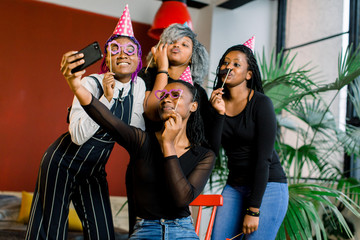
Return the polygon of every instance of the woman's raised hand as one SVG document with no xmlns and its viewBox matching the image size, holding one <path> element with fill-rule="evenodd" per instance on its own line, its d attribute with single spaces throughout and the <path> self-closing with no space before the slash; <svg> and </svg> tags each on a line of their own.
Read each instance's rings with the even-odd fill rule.
<svg viewBox="0 0 360 240">
<path fill-rule="evenodd" d="M 84 63 L 84 59 L 81 59 L 85 56 L 81 53 L 77 55 L 77 51 L 69 51 L 63 55 L 62 60 L 60 66 L 60 70 L 67 81 L 68 84 L 71 90 L 75 93 L 80 86 L 81 86 L 81 82 L 80 81 L 82 76 L 85 72 L 85 70 L 80 71 L 78 72 L 72 73 L 71 70 L 80 65 Z"/>
<path fill-rule="evenodd" d="M 163 143 L 173 143 L 176 137 L 179 133 L 182 127 L 182 118 L 179 113 L 175 112 L 172 112 L 169 117 L 165 122 L 164 126 L 164 130 L 162 134 L 162 139 Z"/>
<path fill-rule="evenodd" d="M 210 98 L 210 102 L 215 110 L 220 114 L 225 114 L 225 103 L 222 96 L 223 96 L 223 88 L 220 88 L 213 91 Z"/>
<path fill-rule="evenodd" d="M 104 74 L 103 82 L 104 90 L 104 96 L 108 99 L 109 103 L 113 97 L 114 93 L 115 83 L 115 77 L 114 79 L 115 73 L 111 72 L 108 72 Z"/>
<path fill-rule="evenodd" d="M 244 234 L 250 234 L 258 229 L 259 223 L 259 217 L 249 216 L 251 215 L 245 215 L 243 223 L 243 229 L 242 229 Z"/>
<path fill-rule="evenodd" d="M 166 44 L 161 43 L 156 50 L 156 47 L 152 47 L 151 51 L 154 57 L 154 61 L 155 61 L 157 65 L 158 71 L 168 71 L 169 65 L 169 61 L 167 55 L 167 50 L 168 46 L 167 42 Z"/>
<path fill-rule="evenodd" d="M 182 123 L 182 119 L 179 113 L 175 112 L 174 112 L 169 115 L 169 118 L 165 121 L 164 125 L 164 129 L 160 136 L 158 135 L 157 137 L 162 150 L 165 157 L 173 155 L 177 155 L 175 143 L 175 139 L 180 132 Z"/>
<path fill-rule="evenodd" d="M 84 87 L 82 86 L 81 81 L 82 76 L 85 72 L 85 70 L 80 71 L 73 73 L 72 74 L 71 70 L 80 65 L 84 63 L 84 60 L 82 58 L 85 56 L 81 53 L 77 55 L 77 51 L 71 51 L 64 54 L 61 61 L 60 70 L 67 81 L 68 84 L 70 88 L 74 93 L 78 99 L 81 105 L 86 105 L 90 104 L 92 98 L 92 94 Z"/>
</svg>

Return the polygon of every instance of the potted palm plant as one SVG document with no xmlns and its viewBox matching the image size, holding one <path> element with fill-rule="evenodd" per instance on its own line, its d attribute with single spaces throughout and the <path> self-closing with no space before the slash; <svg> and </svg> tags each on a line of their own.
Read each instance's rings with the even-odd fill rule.
<svg viewBox="0 0 360 240">
<path fill-rule="evenodd" d="M 344 54 L 340 54 L 339 61 L 338 78 L 333 82 L 326 85 L 320 85 L 313 78 L 312 69 L 308 70 L 306 65 L 295 70 L 294 63 L 296 56 L 290 57 L 290 52 L 277 54 L 272 53 L 269 61 L 267 63 L 264 53 L 258 60 L 261 70 L 264 92 L 272 99 L 278 118 L 279 130 L 275 146 L 287 175 L 289 184 L 289 206 L 286 216 L 278 233 L 277 239 L 328 239 L 330 232 L 336 232 L 348 238 L 354 238 L 351 227 L 344 217 L 341 211 L 346 209 L 355 216 L 360 219 L 359 195 L 360 191 L 360 185 L 358 180 L 346 177 L 337 164 L 343 153 L 360 155 L 360 127 L 347 126 L 346 132 L 338 127 L 330 110 L 331 105 L 341 89 L 349 84 L 353 84 L 354 91 L 351 99 L 360 114 L 360 83 L 351 83 L 360 75 L 360 49 L 353 50 L 350 46 Z M 226 156 L 221 148 L 210 184 L 211 188 L 223 187 L 227 174 Z M 330 91 L 335 94 L 330 103 L 325 103 L 320 94 Z M 291 144 L 286 141 L 285 134 L 290 132 L 295 136 L 295 141 Z"/>
</svg>

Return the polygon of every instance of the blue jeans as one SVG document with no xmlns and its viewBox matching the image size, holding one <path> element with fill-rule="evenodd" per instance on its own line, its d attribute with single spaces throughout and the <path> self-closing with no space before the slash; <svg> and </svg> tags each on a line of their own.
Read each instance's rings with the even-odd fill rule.
<svg viewBox="0 0 360 240">
<path fill-rule="evenodd" d="M 268 182 L 262 201 L 260 209 L 260 214 L 258 230 L 245 236 L 245 238 L 235 238 L 237 239 L 260 240 L 271 240 L 275 238 L 287 211 L 289 194 L 288 196 L 288 187 L 286 183 Z M 226 185 L 222 193 L 224 199 L 223 206 L 219 207 L 216 214 L 212 237 L 213 240 L 223 240 L 234 237 L 242 232 L 242 222 L 245 214 L 244 211 L 247 206 L 246 201 L 250 194 L 250 188 L 246 186 L 233 187 Z"/>
<path fill-rule="evenodd" d="M 130 240 L 136 239 L 136 240 L 140 239 L 147 240 L 176 240 L 180 239 L 193 240 L 199 240 L 199 238 L 195 232 L 191 216 L 172 220 L 162 219 L 158 220 L 154 220 L 138 219 L 134 227 L 134 233 L 130 236 Z"/>
</svg>

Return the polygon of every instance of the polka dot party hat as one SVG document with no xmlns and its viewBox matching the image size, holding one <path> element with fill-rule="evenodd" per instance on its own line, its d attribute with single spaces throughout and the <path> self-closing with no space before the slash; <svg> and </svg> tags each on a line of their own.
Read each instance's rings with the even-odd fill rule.
<svg viewBox="0 0 360 240">
<path fill-rule="evenodd" d="M 128 5 L 126 5 L 122 15 L 119 20 L 115 29 L 113 33 L 113 35 L 117 35 L 134 37 L 134 34 L 131 21 L 130 16 Z"/>
<path fill-rule="evenodd" d="M 244 45 L 248 47 L 254 52 L 255 42 L 255 36 L 253 36 L 242 45 Z"/>
<path fill-rule="evenodd" d="M 179 80 L 182 80 L 191 84 L 194 85 L 193 82 L 190 69 L 190 66 L 187 66 L 187 67 L 180 77 L 179 76 Z"/>
</svg>

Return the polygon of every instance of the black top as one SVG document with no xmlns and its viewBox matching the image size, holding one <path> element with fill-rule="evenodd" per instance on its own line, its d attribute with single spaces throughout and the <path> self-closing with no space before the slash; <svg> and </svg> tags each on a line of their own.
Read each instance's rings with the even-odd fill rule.
<svg viewBox="0 0 360 240">
<path fill-rule="evenodd" d="M 228 162 L 229 174 L 227 183 L 232 186 L 238 186 L 247 185 L 251 187 L 251 194 L 249 198 L 249 207 L 260 207 L 263 195 L 268 182 L 277 182 L 286 183 L 287 179 L 274 148 L 277 126 L 275 114 L 271 100 L 263 94 L 255 91 L 254 95 L 247 105 L 244 111 L 237 115 L 232 117 L 218 114 L 213 108 L 212 110 L 214 123 L 211 139 L 209 139 L 217 153 L 221 145 L 222 145 L 228 158 Z"/>
<path fill-rule="evenodd" d="M 136 216 L 146 219 L 161 219 L 159 218 L 172 219 L 186 217 L 190 215 L 189 207 L 188 206 L 202 191 L 206 183 L 213 168 L 215 160 L 215 154 L 210 150 L 200 146 L 191 148 L 179 158 L 175 155 L 164 158 L 159 144 L 154 132 L 145 132 L 140 129 L 127 125 L 118 118 L 111 114 L 109 110 L 94 97 L 88 106 L 83 106 L 85 110 L 95 121 L 112 135 L 116 141 L 128 151 L 130 156 L 131 186 L 131 192 Z"/>
<path fill-rule="evenodd" d="M 209 119 L 210 121 L 210 115 L 209 115 L 211 107 L 211 104 L 209 103 L 207 94 L 204 88 L 197 83 L 194 83 L 194 85 L 197 90 L 197 94 L 199 94 L 199 98 L 200 100 L 199 105 L 199 109 L 204 125 L 205 136 L 206 140 L 208 138 L 207 133 L 209 130 L 210 124 Z M 153 87 L 155 83 L 157 73 L 157 69 L 155 68 L 148 68 L 147 73 L 144 72 L 145 68 L 143 68 L 138 74 L 139 78 L 140 77 L 144 80 L 146 87 L 146 91 L 152 91 Z M 149 119 L 144 116 L 145 121 L 146 129 L 155 129 L 155 130 L 159 128 L 159 123 L 154 122 L 149 120 Z M 170 77 L 168 77 L 168 83 L 179 81 L 180 80 L 175 80 Z M 209 144 L 205 144 L 206 147 Z"/>
</svg>

